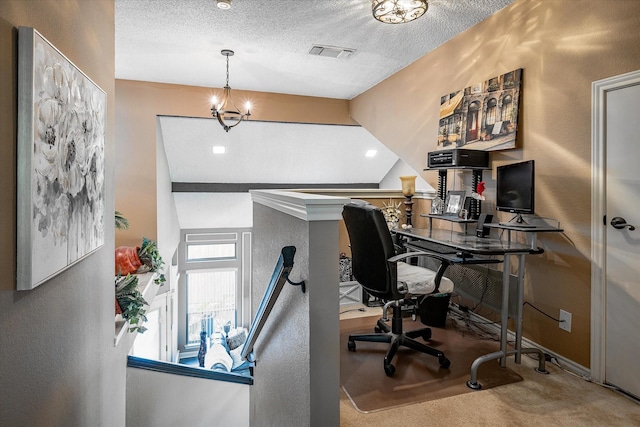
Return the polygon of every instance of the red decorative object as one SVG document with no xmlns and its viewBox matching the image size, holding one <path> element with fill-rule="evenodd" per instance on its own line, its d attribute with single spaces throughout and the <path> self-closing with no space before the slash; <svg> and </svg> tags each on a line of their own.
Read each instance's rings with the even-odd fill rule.
<svg viewBox="0 0 640 427">
<path fill-rule="evenodd" d="M 480 181 L 477 185 L 477 186 L 476 190 L 477 194 L 482 195 L 485 189 L 485 183 L 482 181 Z"/>
<path fill-rule="evenodd" d="M 115 249 L 115 274 L 123 276 L 136 273 L 138 269 L 143 265 L 138 255 L 139 247 L 130 247 L 122 246 Z"/>
<path fill-rule="evenodd" d="M 115 303 L 115 313 L 118 314 L 122 314 L 122 310 L 116 298 Z"/>
</svg>

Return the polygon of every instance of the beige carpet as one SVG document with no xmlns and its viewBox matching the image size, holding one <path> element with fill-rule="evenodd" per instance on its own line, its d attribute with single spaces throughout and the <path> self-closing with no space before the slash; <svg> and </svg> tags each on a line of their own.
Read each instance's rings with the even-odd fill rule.
<svg viewBox="0 0 640 427">
<path fill-rule="evenodd" d="M 383 370 L 383 360 L 388 348 L 388 344 L 356 341 L 356 352 L 347 351 L 347 342 L 349 333 L 371 333 L 378 317 L 365 317 L 341 321 L 340 361 L 341 365 L 341 385 L 345 393 L 357 410 L 363 412 L 370 412 L 472 392 L 466 385 L 472 363 L 479 356 L 497 351 L 500 345 L 496 342 L 465 337 L 457 333 L 448 320 L 448 326 L 444 328 L 432 328 L 432 341 L 428 344 L 442 351 L 451 362 L 451 366 L 447 369 L 440 368 L 437 358 L 406 348 L 400 348 L 393 361 L 396 371 L 392 377 L 388 377 Z M 509 368 L 501 368 L 496 360 L 482 364 L 478 371 L 478 379 L 484 390 L 522 380 L 522 377 L 516 374 Z M 406 318 L 403 325 L 405 330 L 418 329 L 424 327 L 423 323 Z"/>
<path fill-rule="evenodd" d="M 577 376 L 552 363 L 547 364 L 550 375 L 543 375 L 535 372 L 538 362 L 524 355 L 521 364 L 515 364 L 513 357 L 507 358 L 507 367 L 523 377 L 522 381 L 490 389 L 461 394 L 449 397 L 367 413 L 358 412 L 345 393 L 341 393 L 340 407 L 341 427 L 374 427 L 417 426 L 446 427 L 467 425 L 499 427 L 524 426 L 528 427 L 545 426 L 593 427 L 606 426 L 619 427 L 640 426 L 640 404 L 623 395 Z M 341 308 L 341 319 L 365 315 L 379 315 L 382 310 L 353 306 Z"/>
</svg>

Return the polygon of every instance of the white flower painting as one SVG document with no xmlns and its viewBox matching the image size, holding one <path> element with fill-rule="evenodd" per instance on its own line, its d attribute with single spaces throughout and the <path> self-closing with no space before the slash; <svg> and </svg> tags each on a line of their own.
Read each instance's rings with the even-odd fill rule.
<svg viewBox="0 0 640 427">
<path fill-rule="evenodd" d="M 20 27 L 19 32 L 18 211 L 18 290 L 28 290 L 34 288 L 80 260 L 104 244 L 104 158 L 106 94 L 33 28 Z"/>
</svg>

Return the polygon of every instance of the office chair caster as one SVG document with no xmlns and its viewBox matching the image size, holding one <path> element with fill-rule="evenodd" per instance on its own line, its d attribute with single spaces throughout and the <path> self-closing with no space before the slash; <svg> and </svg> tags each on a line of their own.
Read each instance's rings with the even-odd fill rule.
<svg viewBox="0 0 640 427">
<path fill-rule="evenodd" d="M 377 333 L 381 333 L 382 331 L 382 329 L 378 326 L 376 325 L 374 328 L 374 332 Z"/>
<path fill-rule="evenodd" d="M 349 340 L 347 344 L 348 350 L 352 352 L 354 352 L 356 348 L 355 341 L 351 340 Z"/>
<path fill-rule="evenodd" d="M 440 356 L 439 359 L 439 363 L 441 367 L 445 369 L 449 368 L 450 364 L 451 364 L 450 360 L 443 356 Z"/>
<path fill-rule="evenodd" d="M 432 334 L 430 329 L 426 329 L 421 335 L 424 341 L 430 341 Z"/>
<path fill-rule="evenodd" d="M 384 362 L 384 369 L 385 373 L 388 377 L 392 377 L 394 375 L 395 371 L 395 367 L 393 364 Z"/>
</svg>

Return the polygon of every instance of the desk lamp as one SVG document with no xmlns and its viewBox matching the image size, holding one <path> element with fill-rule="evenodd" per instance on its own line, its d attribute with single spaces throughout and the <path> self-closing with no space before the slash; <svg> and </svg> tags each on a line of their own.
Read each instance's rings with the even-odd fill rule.
<svg viewBox="0 0 640 427">
<path fill-rule="evenodd" d="M 405 197 L 404 203 L 406 207 L 406 225 L 410 228 L 412 225 L 411 219 L 412 215 L 412 207 L 413 203 L 412 198 L 415 193 L 415 186 L 416 176 L 399 176 L 402 184 L 402 192 Z"/>
</svg>

